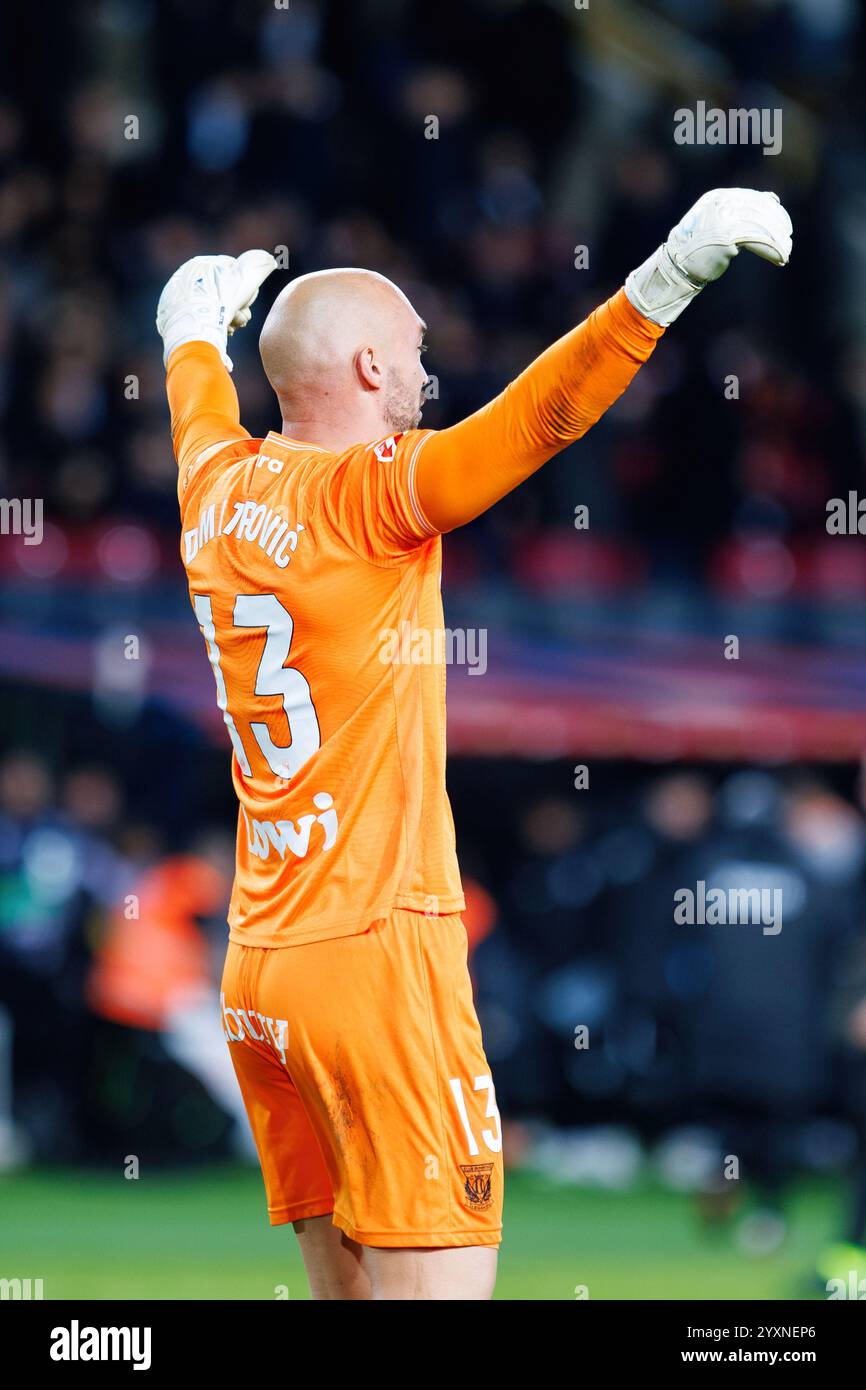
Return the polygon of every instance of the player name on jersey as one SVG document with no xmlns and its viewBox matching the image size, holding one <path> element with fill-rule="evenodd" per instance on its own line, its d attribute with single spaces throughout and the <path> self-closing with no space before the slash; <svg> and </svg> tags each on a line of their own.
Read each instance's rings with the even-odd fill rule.
<svg viewBox="0 0 866 1390">
<path fill-rule="evenodd" d="M 283 570 L 288 564 L 304 529 L 300 524 L 293 528 L 285 515 L 285 508 L 271 507 L 254 499 L 233 502 L 231 514 L 227 516 L 228 498 L 222 501 L 217 517 L 217 502 L 212 503 L 201 512 L 197 526 L 184 531 L 185 562 L 190 563 L 207 544 L 223 537 L 232 537 L 236 541 L 243 540 L 257 545 L 276 566 Z"/>
</svg>

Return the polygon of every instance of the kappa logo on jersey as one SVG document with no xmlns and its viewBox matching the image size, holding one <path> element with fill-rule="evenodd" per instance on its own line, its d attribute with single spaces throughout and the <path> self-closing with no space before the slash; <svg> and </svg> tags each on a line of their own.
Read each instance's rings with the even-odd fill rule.
<svg viewBox="0 0 866 1390">
<path fill-rule="evenodd" d="M 465 1205 L 479 1212 L 488 1210 L 492 1204 L 492 1183 L 493 1163 L 472 1165 L 460 1165 L 464 1178 Z"/>
<path fill-rule="evenodd" d="M 391 462 L 394 458 L 396 453 L 398 441 L 403 436 L 397 435 L 389 438 L 375 446 L 374 451 L 374 455 L 379 461 L 384 463 Z"/>
</svg>

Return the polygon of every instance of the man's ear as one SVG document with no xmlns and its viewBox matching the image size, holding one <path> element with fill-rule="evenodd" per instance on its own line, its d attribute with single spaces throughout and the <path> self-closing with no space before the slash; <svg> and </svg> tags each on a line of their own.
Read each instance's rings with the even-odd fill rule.
<svg viewBox="0 0 866 1390">
<path fill-rule="evenodd" d="M 355 357 L 355 369 L 359 380 L 363 388 L 369 390 L 379 390 L 383 383 L 383 372 L 374 348 L 366 347 L 358 350 Z"/>
</svg>

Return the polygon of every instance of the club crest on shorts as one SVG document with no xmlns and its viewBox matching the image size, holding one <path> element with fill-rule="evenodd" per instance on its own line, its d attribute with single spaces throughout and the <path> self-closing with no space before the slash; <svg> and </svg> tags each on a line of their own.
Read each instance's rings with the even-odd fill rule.
<svg viewBox="0 0 866 1390">
<path fill-rule="evenodd" d="M 464 1184 L 465 1204 L 474 1210 L 481 1211 L 489 1209 L 492 1203 L 492 1181 L 493 1163 L 473 1165 L 461 1165 L 461 1170 L 464 1175 Z"/>
</svg>

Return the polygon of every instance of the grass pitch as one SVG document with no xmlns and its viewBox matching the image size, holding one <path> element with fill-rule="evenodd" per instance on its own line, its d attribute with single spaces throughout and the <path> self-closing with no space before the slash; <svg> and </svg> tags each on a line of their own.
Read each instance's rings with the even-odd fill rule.
<svg viewBox="0 0 866 1390">
<path fill-rule="evenodd" d="M 268 1228 L 260 1177 L 251 1169 L 235 1166 L 147 1176 L 131 1181 L 104 1173 L 45 1169 L 0 1177 L 0 1278 L 42 1278 L 45 1299 L 273 1299 L 278 1286 L 287 1286 L 291 1301 L 308 1298 L 302 1265 L 290 1227 Z M 737 1249 L 730 1226 L 707 1233 L 690 1199 L 648 1185 L 627 1193 L 611 1193 L 561 1186 L 523 1174 L 510 1174 L 506 1191 L 505 1232 L 496 1297 L 505 1300 L 574 1300 L 578 1286 L 587 1286 L 590 1299 L 789 1299 L 821 1295 L 813 1278 L 819 1249 L 839 1234 L 841 1195 L 836 1185 L 805 1183 L 792 1190 L 785 1205 L 790 1223 L 786 1243 L 773 1255 L 752 1259 Z"/>
</svg>

